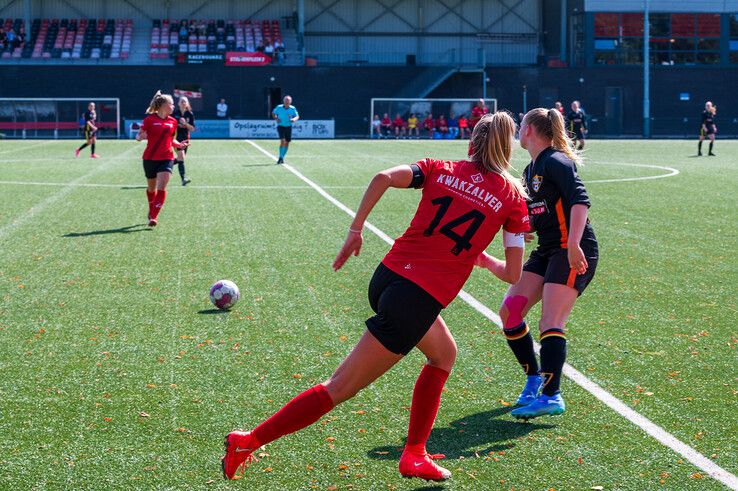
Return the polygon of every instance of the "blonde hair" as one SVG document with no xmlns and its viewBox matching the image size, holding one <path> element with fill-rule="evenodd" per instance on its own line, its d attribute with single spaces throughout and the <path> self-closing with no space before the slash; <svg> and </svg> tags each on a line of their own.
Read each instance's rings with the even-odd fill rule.
<svg viewBox="0 0 738 491">
<path fill-rule="evenodd" d="M 509 171 L 515 134 L 517 129 L 515 121 L 507 112 L 499 111 L 484 115 L 474 127 L 471 138 L 470 160 L 478 165 L 484 170 L 500 175 L 510 186 L 514 194 L 520 197 L 527 198 L 527 194 L 520 180 L 515 178 Z"/>
<path fill-rule="evenodd" d="M 710 101 L 706 101 L 708 102 L 705 104 L 710 104 L 711 108 L 711 109 L 707 110 L 714 116 L 715 114 L 716 116 L 717 106 Z"/>
<path fill-rule="evenodd" d="M 185 110 L 188 111 L 192 111 L 192 109 L 188 99 L 186 96 L 181 96 L 178 101 L 178 105 L 182 104 L 184 102 L 185 106 L 186 104 Z"/>
<path fill-rule="evenodd" d="M 524 116 L 523 121 L 527 126 L 533 127 L 538 134 L 543 138 L 551 140 L 551 145 L 554 149 L 563 153 L 568 158 L 578 165 L 582 165 L 582 158 L 576 151 L 573 141 L 569 137 L 566 130 L 564 119 L 560 112 L 556 109 L 535 108 L 530 111 Z"/>
<path fill-rule="evenodd" d="M 151 101 L 147 110 L 146 109 L 146 114 L 152 114 L 157 113 L 163 104 L 167 102 L 173 104 L 173 99 L 171 95 L 167 94 L 162 94 L 160 90 L 155 93 L 155 94 Z"/>
</svg>

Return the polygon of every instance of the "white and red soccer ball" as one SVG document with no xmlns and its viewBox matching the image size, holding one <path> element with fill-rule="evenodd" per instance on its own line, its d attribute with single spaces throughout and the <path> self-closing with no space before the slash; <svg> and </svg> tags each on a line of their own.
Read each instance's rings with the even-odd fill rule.
<svg viewBox="0 0 738 491">
<path fill-rule="evenodd" d="M 227 310 L 233 307 L 237 303 L 240 298 L 240 292 L 238 286 L 230 280 L 219 280 L 210 287 L 210 300 L 215 307 L 222 310 Z"/>
</svg>

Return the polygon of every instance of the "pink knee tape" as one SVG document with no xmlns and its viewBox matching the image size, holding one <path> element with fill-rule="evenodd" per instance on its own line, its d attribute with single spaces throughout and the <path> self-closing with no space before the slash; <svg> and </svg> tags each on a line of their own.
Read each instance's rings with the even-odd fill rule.
<svg viewBox="0 0 738 491">
<path fill-rule="evenodd" d="M 528 301 L 527 297 L 520 295 L 506 297 L 503 302 L 504 307 L 508 310 L 508 316 L 504 323 L 503 328 L 510 328 L 519 325 L 523 320 L 522 313 Z"/>
</svg>

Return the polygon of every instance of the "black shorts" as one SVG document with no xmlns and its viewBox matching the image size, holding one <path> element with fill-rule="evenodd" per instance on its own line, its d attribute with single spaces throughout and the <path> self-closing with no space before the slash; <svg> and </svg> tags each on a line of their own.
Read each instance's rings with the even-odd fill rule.
<svg viewBox="0 0 738 491">
<path fill-rule="evenodd" d="M 714 126 L 710 125 L 708 125 L 707 127 L 706 125 L 706 130 L 701 127 L 700 128 L 700 136 L 706 136 L 710 135 L 715 134 L 715 130 Z"/>
<path fill-rule="evenodd" d="M 578 128 L 580 129 L 574 129 L 572 132 L 572 138 L 576 140 L 585 140 L 585 137 L 583 128 Z"/>
<path fill-rule="evenodd" d="M 88 140 L 95 137 L 96 137 L 97 130 L 94 131 L 86 127 L 84 131 L 85 139 Z"/>
<path fill-rule="evenodd" d="M 534 273 L 544 278 L 544 283 L 550 283 L 566 285 L 577 290 L 580 296 L 593 278 L 597 267 L 598 257 L 589 253 L 585 250 L 585 255 L 588 265 L 587 271 L 581 275 L 569 267 L 568 257 L 566 249 L 555 249 L 551 251 L 542 252 L 537 249 L 533 251 L 523 267 L 523 271 Z"/>
<path fill-rule="evenodd" d="M 433 296 L 411 281 L 399 275 L 380 263 L 376 269 L 369 285 L 368 293 L 370 305 L 376 315 L 366 320 L 366 327 L 380 342 L 383 346 L 393 353 L 406 355 L 413 349 L 428 331 L 440 313 L 443 307 Z"/>
<path fill-rule="evenodd" d="M 173 165 L 173 160 L 143 160 L 143 164 L 145 175 L 147 179 L 152 179 L 156 178 L 158 173 L 163 172 L 167 172 L 172 173 Z"/>
<path fill-rule="evenodd" d="M 285 141 L 290 142 L 291 140 L 292 131 L 292 127 L 278 126 L 277 127 L 278 134 L 280 139 L 284 139 Z"/>
</svg>

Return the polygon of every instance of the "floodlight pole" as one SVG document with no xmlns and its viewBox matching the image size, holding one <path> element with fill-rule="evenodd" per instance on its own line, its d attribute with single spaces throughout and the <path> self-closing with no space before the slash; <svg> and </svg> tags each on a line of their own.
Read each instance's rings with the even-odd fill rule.
<svg viewBox="0 0 738 491">
<path fill-rule="evenodd" d="M 644 27 L 643 50 L 643 89 L 644 93 L 643 98 L 643 134 L 644 138 L 651 138 L 650 115 L 650 48 L 649 44 L 650 38 L 649 9 L 650 0 L 644 0 Z"/>
</svg>

